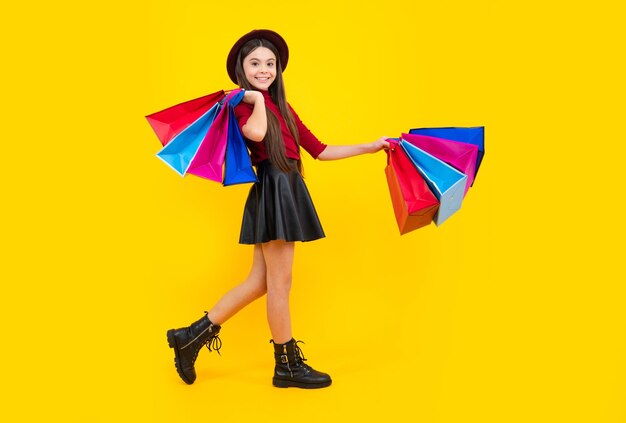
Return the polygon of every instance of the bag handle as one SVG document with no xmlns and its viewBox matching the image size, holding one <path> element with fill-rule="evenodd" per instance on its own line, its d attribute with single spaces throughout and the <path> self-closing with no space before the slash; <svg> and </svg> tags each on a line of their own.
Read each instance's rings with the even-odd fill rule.
<svg viewBox="0 0 626 423">
<path fill-rule="evenodd" d="M 224 104 L 228 104 L 232 102 L 233 107 L 240 103 L 242 101 L 245 90 L 240 88 L 224 91 L 224 96 L 218 103 L 220 108 L 224 106 Z"/>
<path fill-rule="evenodd" d="M 388 143 L 389 141 L 390 146 L 388 150 L 386 150 L 387 158 L 387 165 L 389 165 L 391 160 L 391 153 L 393 153 L 398 146 L 399 148 L 400 138 L 387 138 Z"/>
</svg>

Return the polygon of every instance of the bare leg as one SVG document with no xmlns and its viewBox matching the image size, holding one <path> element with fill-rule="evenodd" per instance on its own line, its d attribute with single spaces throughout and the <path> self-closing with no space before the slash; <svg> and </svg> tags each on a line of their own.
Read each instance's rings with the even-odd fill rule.
<svg viewBox="0 0 626 423">
<path fill-rule="evenodd" d="M 276 240 L 262 244 L 264 258 L 267 271 L 267 315 L 268 321 L 274 342 L 280 344 L 286 343 L 292 339 L 291 322 L 289 306 L 289 297 L 292 280 L 292 269 L 294 254 L 294 243 L 281 240 Z"/>
<path fill-rule="evenodd" d="M 266 268 L 262 247 L 258 244 L 254 246 L 254 254 L 252 268 L 247 278 L 240 284 L 236 286 L 226 293 L 209 312 L 208 316 L 211 322 L 217 325 L 221 325 L 240 310 L 253 301 L 265 294 L 267 290 L 266 281 Z"/>
</svg>

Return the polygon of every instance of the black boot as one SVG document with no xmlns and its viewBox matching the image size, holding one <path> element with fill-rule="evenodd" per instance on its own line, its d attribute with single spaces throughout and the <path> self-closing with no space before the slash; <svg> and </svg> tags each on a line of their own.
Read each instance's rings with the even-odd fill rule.
<svg viewBox="0 0 626 423">
<path fill-rule="evenodd" d="M 322 388 L 331 385 L 332 381 L 329 375 L 325 373 L 319 372 L 304 363 L 305 359 L 297 343 L 302 342 L 292 339 L 284 344 L 275 344 L 272 339 L 270 342 L 274 343 L 275 369 L 273 380 L 273 385 L 277 387 L 294 387 L 314 389 L 315 388 Z"/>
<path fill-rule="evenodd" d="M 194 365 L 199 352 L 204 344 L 211 351 L 214 349 L 219 353 L 222 343 L 218 335 L 221 328 L 219 325 L 215 325 L 209 320 L 207 311 L 205 316 L 193 323 L 188 327 L 177 329 L 171 329 L 167 331 L 167 336 L 169 347 L 174 349 L 175 353 L 175 363 L 177 371 L 179 375 L 185 383 L 190 384 L 194 383 L 196 376 Z"/>
</svg>

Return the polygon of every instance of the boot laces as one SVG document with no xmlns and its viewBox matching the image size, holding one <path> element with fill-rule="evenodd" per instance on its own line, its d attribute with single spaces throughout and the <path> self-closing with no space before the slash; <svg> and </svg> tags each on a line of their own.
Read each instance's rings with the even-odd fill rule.
<svg viewBox="0 0 626 423">
<path fill-rule="evenodd" d="M 297 364 L 298 363 L 302 363 L 303 361 L 307 361 L 301 349 L 299 348 L 298 343 L 302 343 L 305 344 L 305 342 L 303 341 L 295 341 L 294 339 L 294 358 Z M 271 339 L 270 339 L 269 343 L 275 344 L 275 342 Z M 287 355 L 283 354 L 282 355 L 286 357 L 286 356 Z"/>
<path fill-rule="evenodd" d="M 307 360 L 304 356 L 304 355 L 301 349 L 299 348 L 298 343 L 305 343 L 302 341 L 296 341 L 294 344 L 294 354 L 296 361 L 302 362 Z"/>
<path fill-rule="evenodd" d="M 222 346 L 222 342 L 218 334 L 216 334 L 209 337 L 204 344 L 210 352 L 214 350 L 221 356 L 220 350 Z"/>
<path fill-rule="evenodd" d="M 214 350 L 221 356 L 220 350 L 222 346 L 222 342 L 218 334 L 217 334 L 209 336 L 209 337 L 204 344 L 210 352 Z M 215 325 L 211 324 L 211 327 L 209 328 L 209 332 L 212 333 L 214 329 Z M 208 311 L 204 311 L 204 312 L 208 319 Z M 217 328 L 219 329 L 219 325 Z"/>
</svg>

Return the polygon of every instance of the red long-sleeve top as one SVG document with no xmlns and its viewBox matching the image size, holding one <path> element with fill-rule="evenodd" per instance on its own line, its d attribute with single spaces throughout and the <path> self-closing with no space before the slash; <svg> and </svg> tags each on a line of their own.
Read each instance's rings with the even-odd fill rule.
<svg viewBox="0 0 626 423">
<path fill-rule="evenodd" d="M 288 128 L 277 106 L 271 98 L 268 91 L 261 91 L 264 97 L 265 104 L 270 111 L 274 113 L 280 123 L 282 136 L 284 141 L 286 157 L 298 160 L 300 158 L 295 140 Z M 300 146 L 306 151 L 315 159 L 323 152 L 327 145 L 319 141 L 303 123 L 290 105 L 288 106 L 294 118 L 300 139 Z M 257 142 L 248 139 L 244 137 L 247 145 L 250 151 L 251 161 L 254 166 L 269 158 L 266 149 L 265 141 Z M 234 110 L 240 129 L 244 126 L 251 115 L 254 109 L 253 105 L 241 102 Z"/>
</svg>

